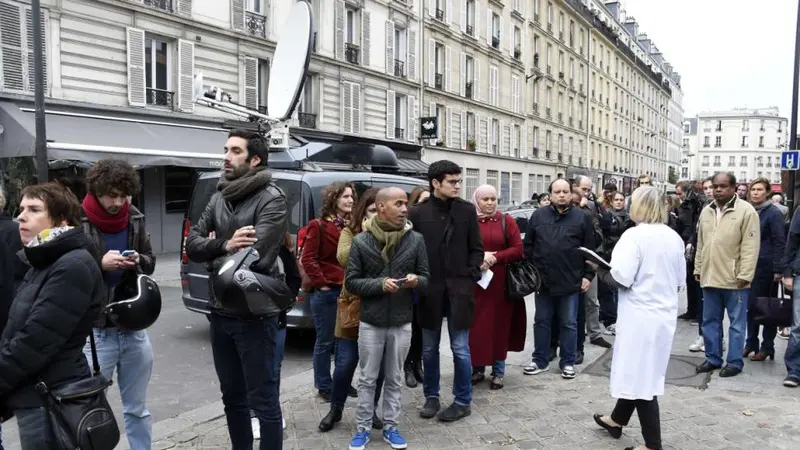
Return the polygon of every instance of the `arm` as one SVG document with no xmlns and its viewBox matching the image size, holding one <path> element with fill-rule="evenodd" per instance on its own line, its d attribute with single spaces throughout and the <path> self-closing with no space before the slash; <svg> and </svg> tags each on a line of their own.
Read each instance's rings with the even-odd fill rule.
<svg viewBox="0 0 800 450">
<path fill-rule="evenodd" d="M 484 256 L 484 249 L 482 243 L 482 239 L 479 225 L 477 220 L 477 216 L 473 209 L 469 215 L 469 225 L 467 245 L 468 245 L 468 270 L 470 274 L 475 281 L 480 280 L 481 276 L 481 272 L 480 268 L 483 262 Z"/>
<path fill-rule="evenodd" d="M 146 231 L 145 221 L 142 219 L 139 231 L 139 240 L 136 244 L 136 248 L 135 249 L 139 255 L 138 272 L 148 275 L 152 275 L 155 269 L 156 259 L 153 253 L 152 246 L 150 240 L 150 236 Z"/>
<path fill-rule="evenodd" d="M 789 278 L 793 277 L 793 264 L 797 256 L 798 250 L 800 247 L 800 208 L 798 208 L 791 222 L 787 241 L 784 252 L 783 259 L 781 264 L 784 268 L 784 277 Z"/>
<path fill-rule="evenodd" d="M 595 242 L 595 228 L 591 216 L 588 214 L 584 214 L 583 221 L 583 247 L 592 250 L 596 249 Z M 584 278 L 590 281 L 595 277 L 595 270 L 588 264 L 584 263 Z"/>
<path fill-rule="evenodd" d="M 35 376 L 62 350 L 65 343 L 71 337 L 91 306 L 95 289 L 102 289 L 99 268 L 90 268 L 86 262 L 73 259 L 57 262 L 52 268 L 49 275 L 41 286 L 23 325 L 4 342 L 0 351 L 0 396 L 4 396 L 24 382 Z"/>
<path fill-rule="evenodd" d="M 345 287 L 350 293 L 364 297 L 378 296 L 384 294 L 383 284 L 384 278 L 366 278 L 364 271 L 364 263 L 361 253 L 359 241 L 354 240 L 347 263 L 345 277 Z"/>
<path fill-rule="evenodd" d="M 352 245 L 354 237 L 352 231 L 349 227 L 345 227 L 341 232 L 340 235 L 337 248 L 337 260 L 342 267 L 347 267 L 348 259 L 350 251 L 350 248 Z"/>
<path fill-rule="evenodd" d="M 736 278 L 742 281 L 751 282 L 754 278 L 760 246 L 760 223 L 758 213 L 751 209 L 744 215 L 741 227 L 741 233 L 742 239 L 741 243 L 739 272 Z"/>
<path fill-rule="evenodd" d="M 495 256 L 497 263 L 504 264 L 516 261 L 523 259 L 523 245 L 520 231 L 515 220 L 508 216 L 506 216 L 506 227 L 507 247 L 500 251 L 496 252 Z"/>
<path fill-rule="evenodd" d="M 192 226 L 185 242 L 185 247 L 187 254 L 192 261 L 200 263 L 209 261 L 227 254 L 226 245 L 226 240 L 219 238 L 212 239 L 208 237 L 210 232 L 215 231 L 215 226 L 213 218 L 213 212 L 220 195 L 217 193 L 212 197 L 197 223 Z"/>
<path fill-rule="evenodd" d="M 260 257 L 256 265 L 257 269 L 262 273 L 270 273 L 280 253 L 280 249 L 284 244 L 284 239 L 287 228 L 287 211 L 286 198 L 282 193 L 278 194 L 276 193 L 265 202 L 258 213 L 254 227 L 256 232 L 255 236 L 257 240 L 253 246 L 258 252 Z M 270 190 L 275 188 L 267 188 Z"/>
<path fill-rule="evenodd" d="M 316 219 L 308 224 L 301 259 L 301 263 L 314 288 L 318 289 L 329 285 L 319 265 L 319 261 L 321 245 L 320 240 L 323 238 L 321 229 L 324 225 L 321 219 Z"/>
<path fill-rule="evenodd" d="M 415 273 L 418 278 L 417 286 L 414 289 L 424 292 L 427 288 L 430 278 L 429 266 L 427 256 L 427 251 L 424 243 L 424 239 L 420 236 L 418 247 L 416 251 L 417 257 L 416 255 Z"/>
<path fill-rule="evenodd" d="M 786 245 L 785 225 L 782 214 L 778 209 L 772 215 L 769 222 L 771 238 L 774 247 L 773 256 L 773 274 L 783 274 L 785 267 L 783 264 L 783 257 Z"/>
<path fill-rule="evenodd" d="M 695 242 L 696 246 L 695 255 L 695 265 L 694 276 L 700 276 L 703 262 L 704 239 L 703 226 L 703 215 L 706 214 L 706 209 L 703 209 L 703 212 L 701 212 L 698 222 L 697 232 L 695 234 Z M 713 215 L 714 213 L 712 210 L 711 212 Z"/>
</svg>

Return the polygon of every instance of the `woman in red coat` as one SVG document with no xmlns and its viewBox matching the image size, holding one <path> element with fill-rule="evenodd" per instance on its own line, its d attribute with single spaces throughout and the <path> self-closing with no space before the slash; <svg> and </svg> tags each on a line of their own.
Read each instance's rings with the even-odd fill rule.
<svg viewBox="0 0 800 450">
<path fill-rule="evenodd" d="M 505 234 L 503 230 L 503 213 L 497 210 L 497 193 L 495 188 L 489 185 L 482 185 L 476 189 L 473 195 L 473 202 L 476 208 L 485 254 L 482 270 L 492 270 L 493 277 L 486 289 L 476 285 L 475 300 L 475 319 L 469 334 L 470 352 L 473 366 L 472 385 L 485 381 L 485 366 L 492 366 L 490 389 L 494 390 L 502 388 L 505 371 L 505 360 L 508 351 L 520 351 L 524 349 L 526 329 L 526 313 L 524 300 L 511 300 L 506 294 L 506 264 L 523 259 L 523 246 L 519 228 L 512 218 L 505 216 Z"/>
</svg>

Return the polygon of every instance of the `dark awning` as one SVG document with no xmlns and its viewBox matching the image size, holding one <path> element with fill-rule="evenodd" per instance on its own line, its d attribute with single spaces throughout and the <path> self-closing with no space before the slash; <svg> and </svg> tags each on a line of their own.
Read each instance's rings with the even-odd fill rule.
<svg viewBox="0 0 800 450">
<path fill-rule="evenodd" d="M 412 174 L 427 175 L 429 165 L 426 163 L 420 160 L 404 158 L 397 158 L 398 166 L 398 172 Z"/>
<path fill-rule="evenodd" d="M 200 168 L 222 168 L 222 150 L 228 131 L 212 124 L 170 122 L 165 119 L 129 117 L 106 115 L 101 111 L 92 114 L 48 109 L 46 115 L 46 125 L 49 159 L 91 162 L 111 157 L 124 159 L 136 166 L 165 166 L 170 165 Z M 0 102 L 0 123 L 4 127 L 0 139 L 0 157 L 33 156 L 35 139 L 34 110 L 28 107 L 22 107 L 10 102 Z"/>
</svg>

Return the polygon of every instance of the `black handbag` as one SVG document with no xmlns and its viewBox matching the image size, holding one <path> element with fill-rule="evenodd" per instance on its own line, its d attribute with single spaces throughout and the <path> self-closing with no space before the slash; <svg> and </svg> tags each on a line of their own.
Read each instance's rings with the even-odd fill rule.
<svg viewBox="0 0 800 450">
<path fill-rule="evenodd" d="M 514 300 L 521 299 L 535 292 L 540 288 L 541 280 L 540 276 L 536 268 L 530 261 L 523 259 L 523 260 L 511 262 L 506 264 L 506 290 L 508 298 Z M 502 214 L 501 219 L 503 233 L 505 245 L 507 245 L 506 226 L 506 214 Z"/>
<path fill-rule="evenodd" d="M 34 388 L 42 396 L 54 427 L 56 436 L 69 445 L 65 448 L 80 450 L 113 450 L 120 441 L 120 431 L 113 412 L 106 398 L 105 391 L 113 382 L 101 374 L 96 349 L 94 335 L 90 332 L 90 341 L 92 353 L 93 373 L 91 377 L 82 380 L 51 388 L 40 380 Z"/>
<path fill-rule="evenodd" d="M 784 292 L 783 284 L 779 283 L 776 297 L 755 297 L 750 307 L 750 314 L 755 322 L 765 326 L 788 327 L 792 326 L 793 312 L 793 300 L 791 295 Z"/>
</svg>

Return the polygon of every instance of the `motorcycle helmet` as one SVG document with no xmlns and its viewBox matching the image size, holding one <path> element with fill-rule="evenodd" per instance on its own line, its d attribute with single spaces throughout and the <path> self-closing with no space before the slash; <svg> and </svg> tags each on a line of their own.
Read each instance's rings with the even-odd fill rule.
<svg viewBox="0 0 800 450">
<path fill-rule="evenodd" d="M 116 327 L 122 331 L 137 331 L 145 329 L 152 325 L 160 315 L 162 303 L 160 291 L 156 282 L 150 277 L 143 274 L 138 274 L 135 284 L 126 286 L 119 285 L 114 291 L 114 298 L 119 299 L 108 304 L 105 309 L 106 315 Z"/>
<path fill-rule="evenodd" d="M 241 314 L 264 315 L 276 315 L 293 308 L 296 299 L 285 281 L 285 274 L 281 260 L 277 257 L 273 271 L 273 276 L 255 272 L 250 268 L 261 258 L 258 252 L 253 246 L 229 256 L 213 277 L 213 291 L 216 299 L 224 307 Z"/>
</svg>

